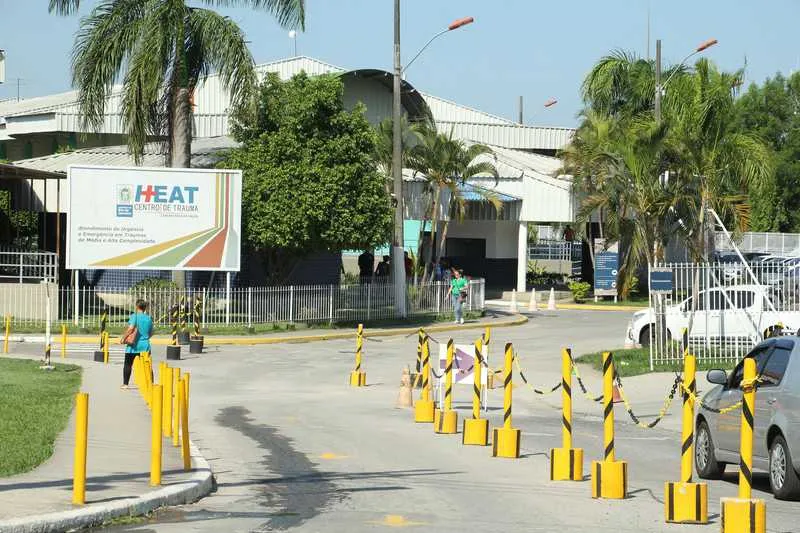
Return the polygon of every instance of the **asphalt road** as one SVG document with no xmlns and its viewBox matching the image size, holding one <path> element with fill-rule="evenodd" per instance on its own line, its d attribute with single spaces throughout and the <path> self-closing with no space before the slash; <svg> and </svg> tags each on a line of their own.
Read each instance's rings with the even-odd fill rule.
<svg viewBox="0 0 800 533">
<path fill-rule="evenodd" d="M 353 341 L 213 349 L 206 355 L 182 361 L 181 367 L 192 372 L 192 401 L 191 424 L 193 438 L 213 467 L 218 485 L 215 493 L 194 505 L 163 511 L 146 523 L 116 527 L 111 530 L 143 532 L 238 531 L 358 532 L 408 526 L 424 531 L 639 532 L 719 531 L 719 497 L 736 495 L 736 475 L 731 471 L 725 481 L 709 482 L 709 526 L 668 525 L 664 523 L 663 483 L 678 478 L 680 437 L 673 429 L 642 430 L 632 425 L 617 408 L 617 458 L 629 462 L 629 498 L 625 500 L 592 500 L 589 482 L 549 482 L 549 449 L 560 445 L 560 414 L 553 406 L 521 387 L 515 389 L 513 424 L 522 430 L 522 457 L 517 460 L 491 458 L 490 448 L 462 447 L 460 436 L 434 435 L 431 425 L 414 424 L 411 410 L 394 408 L 402 367 L 414 364 L 416 339 L 398 337 L 366 342 L 365 364 L 369 387 L 354 390 L 346 385 L 353 361 Z M 512 341 L 522 357 L 530 380 L 540 385 L 551 385 L 559 378 L 560 346 L 572 346 L 575 354 L 620 346 L 630 313 L 563 311 L 536 315 L 528 325 L 493 331 L 492 366 L 499 365 L 499 348 Z M 589 462 L 602 454 L 601 409 L 582 398 L 575 398 L 574 445 L 585 449 L 584 472 L 588 480 Z M 757 475 L 755 495 L 767 500 L 768 532 L 800 531 L 796 523 L 800 503 L 777 502 L 765 491 L 768 485 L 765 475 Z M 490 392 L 488 417 L 493 426 L 501 424 L 501 390 Z M 454 395 L 461 417 L 469 412 L 470 390 L 460 386 Z M 474 330 L 455 333 L 456 342 L 472 342 L 479 332 Z M 598 377 L 587 370 L 587 380 L 599 390 Z"/>
</svg>

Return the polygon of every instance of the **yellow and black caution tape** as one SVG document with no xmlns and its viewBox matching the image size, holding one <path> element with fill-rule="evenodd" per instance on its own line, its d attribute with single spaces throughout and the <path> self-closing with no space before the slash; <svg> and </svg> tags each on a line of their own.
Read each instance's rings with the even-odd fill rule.
<svg viewBox="0 0 800 533">
<path fill-rule="evenodd" d="M 581 377 L 576 363 L 570 353 L 570 359 L 572 367 L 573 372 L 581 390 L 584 396 L 591 401 L 596 402 L 602 402 L 603 398 L 603 394 L 597 395 L 593 394 L 586 386 L 583 381 Z"/>
<path fill-rule="evenodd" d="M 513 361 L 515 364 L 520 377 L 525 385 L 529 388 L 535 393 L 539 395 L 548 395 L 560 389 L 562 385 L 561 381 L 548 390 L 541 390 L 536 388 L 529 383 L 523 371 L 520 363 L 518 354 L 516 352 L 514 355 Z"/>
<path fill-rule="evenodd" d="M 682 377 L 678 374 L 667 397 L 665 398 L 664 403 L 657 417 L 649 423 L 644 423 L 636 416 L 624 391 L 620 377 L 615 371 L 614 380 L 627 412 L 634 424 L 643 429 L 653 429 L 666 415 L 674 398 L 679 386 L 683 383 Z"/>
</svg>

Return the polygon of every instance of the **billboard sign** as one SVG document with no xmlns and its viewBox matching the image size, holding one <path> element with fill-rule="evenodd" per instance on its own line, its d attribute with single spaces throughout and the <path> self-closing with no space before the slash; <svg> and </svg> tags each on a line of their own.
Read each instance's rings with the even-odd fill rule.
<svg viewBox="0 0 800 533">
<path fill-rule="evenodd" d="M 67 245 L 67 269 L 129 269 L 240 271 L 242 173 L 238 170 L 89 166 L 73 165 L 68 168 L 69 203 Z"/>
<path fill-rule="evenodd" d="M 619 258 L 617 251 L 603 251 L 595 255 L 595 264 L 594 291 L 596 295 L 609 295 L 613 296 L 617 294 L 617 279 Z"/>
</svg>

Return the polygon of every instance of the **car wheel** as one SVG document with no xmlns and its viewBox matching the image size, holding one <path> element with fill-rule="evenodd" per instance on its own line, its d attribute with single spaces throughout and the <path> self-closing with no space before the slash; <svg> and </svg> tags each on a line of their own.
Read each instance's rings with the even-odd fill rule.
<svg viewBox="0 0 800 533">
<path fill-rule="evenodd" d="M 695 451 L 695 464 L 699 477 L 706 479 L 720 479 L 725 471 L 725 463 L 718 462 L 714 454 L 714 446 L 710 431 L 706 422 L 702 420 L 698 426 L 696 434 Z"/>
<path fill-rule="evenodd" d="M 643 347 L 649 346 L 651 341 L 650 336 L 650 326 L 645 326 L 640 330 L 639 339 L 639 344 Z"/>
<path fill-rule="evenodd" d="M 769 478 L 772 491 L 775 497 L 782 500 L 793 500 L 800 499 L 800 479 L 796 471 L 794 470 L 790 453 L 787 443 L 782 435 L 777 435 L 773 440 L 770 448 L 769 465 Z"/>
</svg>

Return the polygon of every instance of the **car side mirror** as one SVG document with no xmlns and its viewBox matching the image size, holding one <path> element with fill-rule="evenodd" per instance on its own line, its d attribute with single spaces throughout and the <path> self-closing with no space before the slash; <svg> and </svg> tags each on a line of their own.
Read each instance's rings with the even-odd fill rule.
<svg viewBox="0 0 800 533">
<path fill-rule="evenodd" d="M 720 369 L 713 369 L 708 371 L 706 378 L 708 382 L 713 384 L 720 385 L 727 385 L 727 375 L 725 371 Z"/>
</svg>

